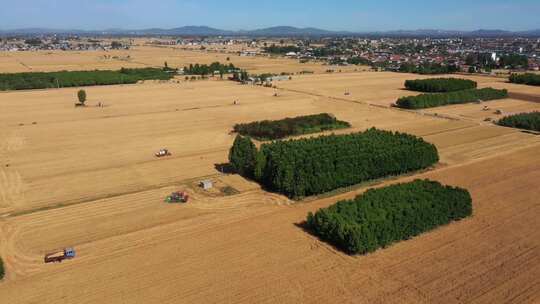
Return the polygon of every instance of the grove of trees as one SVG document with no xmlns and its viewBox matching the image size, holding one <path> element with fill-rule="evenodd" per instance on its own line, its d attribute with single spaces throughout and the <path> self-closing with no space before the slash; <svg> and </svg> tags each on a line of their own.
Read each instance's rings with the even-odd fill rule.
<svg viewBox="0 0 540 304">
<path fill-rule="evenodd" d="M 219 72 L 221 75 L 231 73 L 237 72 L 239 69 L 235 67 L 232 63 L 228 64 L 222 64 L 219 62 L 214 62 L 209 65 L 205 64 L 194 64 L 196 65 L 191 64 L 188 66 L 184 67 L 184 74 L 189 75 L 198 75 L 202 76 L 211 75 L 215 72 Z"/>
<path fill-rule="evenodd" d="M 453 65 L 445 65 L 434 63 L 426 63 L 421 65 L 409 64 L 402 64 L 399 69 L 399 72 L 411 73 L 422 74 L 449 74 L 457 72 L 458 70 L 457 66 Z"/>
<path fill-rule="evenodd" d="M 356 57 L 351 57 L 347 59 L 347 63 L 349 64 L 358 65 L 370 65 L 371 63 L 372 62 L 368 59 L 363 57 L 355 56 Z"/>
<path fill-rule="evenodd" d="M 450 92 L 470 89 L 474 89 L 477 87 L 477 83 L 471 80 L 454 78 L 434 78 L 430 79 L 406 80 L 405 83 L 405 87 L 409 90 L 423 92 L 435 93 Z"/>
<path fill-rule="evenodd" d="M 141 68 L 129 69 L 123 68 L 118 71 L 97 70 L 93 71 L 72 71 L 50 72 L 38 72 L 18 73 L 0 74 L 0 91 L 31 89 L 41 89 L 63 87 L 72 87 L 102 85 L 127 84 L 132 84 L 142 80 L 167 80 L 173 78 L 172 74 L 162 69 L 152 68 Z"/>
<path fill-rule="evenodd" d="M 459 104 L 480 101 L 486 101 L 498 99 L 503 99 L 508 97 L 508 93 L 506 89 L 500 90 L 489 88 L 484 88 L 480 89 L 475 89 L 452 92 L 445 93 L 423 94 L 416 96 L 401 97 L 397 100 L 396 105 L 401 108 L 410 109 L 418 109 L 435 107 L 452 104 Z"/>
<path fill-rule="evenodd" d="M 341 201 L 327 208 L 321 209 L 314 214 L 310 212 L 307 217 L 306 227 L 324 240 L 350 254 L 364 254 L 389 246 L 397 241 L 406 240 L 441 226 L 467 217 L 472 215 L 472 198 L 467 190 L 449 186 L 444 186 L 437 182 L 426 180 L 416 180 L 409 183 L 394 185 L 378 189 L 371 189 L 352 200 Z"/>
<path fill-rule="evenodd" d="M 527 56 L 518 54 L 507 54 L 509 55 L 504 55 L 499 58 L 499 66 L 503 68 L 509 67 L 513 69 L 518 68 L 527 68 L 528 66 L 528 60 Z"/>
<path fill-rule="evenodd" d="M 261 140 L 272 140 L 279 139 L 291 136 L 320 132 L 330 130 L 348 128 L 351 126 L 348 122 L 338 120 L 328 113 L 322 113 L 320 114 L 302 116 L 273 121 L 267 120 L 243 124 L 236 124 L 234 127 L 234 131 L 242 135 L 247 136 Z"/>
<path fill-rule="evenodd" d="M 540 86 L 540 74 L 526 73 L 524 74 L 512 74 L 509 79 L 511 83 L 522 84 L 537 86 Z"/>
<path fill-rule="evenodd" d="M 493 69 L 497 67 L 496 63 L 493 59 L 491 53 L 469 53 L 465 59 L 465 63 L 470 66 L 478 66 L 484 68 Z"/>
<path fill-rule="evenodd" d="M 535 111 L 530 113 L 524 113 L 507 116 L 499 120 L 496 124 L 503 126 L 523 129 L 535 131 L 540 131 L 540 112 Z"/>
<path fill-rule="evenodd" d="M 301 50 L 299 47 L 295 46 L 278 46 L 274 44 L 271 45 L 271 46 L 263 48 L 266 53 L 281 55 L 286 54 L 290 52 L 294 52 L 296 53 L 300 51 Z"/>
<path fill-rule="evenodd" d="M 344 135 L 333 135 L 295 140 L 277 141 L 262 145 L 255 158 L 255 163 L 252 168 L 242 164 L 250 163 L 252 158 L 251 153 L 243 162 L 237 162 L 247 176 L 252 176 L 261 184 L 270 190 L 284 194 L 292 198 L 299 198 L 319 194 L 366 181 L 409 172 L 427 168 L 438 162 L 439 158 L 436 147 L 420 138 L 407 134 L 380 130 L 373 128 L 364 132 Z M 230 152 L 230 157 L 232 161 L 235 155 L 245 155 L 244 148 L 238 152 L 234 145 Z"/>
</svg>

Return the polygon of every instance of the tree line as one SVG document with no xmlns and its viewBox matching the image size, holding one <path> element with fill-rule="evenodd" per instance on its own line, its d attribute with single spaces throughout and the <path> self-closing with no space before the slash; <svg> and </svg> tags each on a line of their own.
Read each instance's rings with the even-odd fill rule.
<svg viewBox="0 0 540 304">
<path fill-rule="evenodd" d="M 454 73 L 459 71 L 458 67 L 454 65 L 446 65 L 435 63 L 426 63 L 418 65 L 413 64 L 409 63 L 404 63 L 406 64 L 401 64 L 398 71 L 400 72 L 409 73 L 422 74 L 426 75 L 439 74 L 449 74 Z"/>
<path fill-rule="evenodd" d="M 371 65 L 371 61 L 368 59 L 363 57 L 355 56 L 356 57 L 351 57 L 347 59 L 347 63 L 349 64 L 356 65 Z"/>
<path fill-rule="evenodd" d="M 506 54 L 508 55 L 504 55 L 499 58 L 499 66 L 504 68 L 509 67 L 513 69 L 518 68 L 527 68 L 528 66 L 528 60 L 527 56 L 523 55 L 515 54 Z"/>
<path fill-rule="evenodd" d="M 271 140 L 280 139 L 291 136 L 320 132 L 330 130 L 348 128 L 351 126 L 348 122 L 338 120 L 333 116 L 327 113 L 322 113 L 320 114 L 310 115 L 271 121 L 272 120 L 266 120 L 243 124 L 236 124 L 234 127 L 234 132 L 260 140 Z"/>
<path fill-rule="evenodd" d="M 166 80 L 170 79 L 175 75 L 166 69 L 150 68 L 138 68 L 130 69 L 122 68 L 121 70 L 115 71 L 106 70 L 84 71 L 39 72 L 14 73 L 4 74 L 0 74 L 0 91 L 12 90 L 39 89 L 67 87 L 89 86 L 102 85 L 127 84 L 132 84 L 142 80 Z"/>
<path fill-rule="evenodd" d="M 406 80 L 405 83 L 405 87 L 409 90 L 423 92 L 435 93 L 450 92 L 470 89 L 474 89 L 477 87 L 477 83 L 471 80 L 454 78 L 434 78 L 430 79 Z"/>
<path fill-rule="evenodd" d="M 243 175 L 254 179 L 271 191 L 279 192 L 293 198 L 299 198 L 319 194 L 366 181 L 428 168 L 439 161 L 438 151 L 434 145 L 426 142 L 420 138 L 403 133 L 384 131 L 373 128 L 364 132 L 344 135 L 334 135 L 294 140 L 280 141 L 264 144 L 258 151 L 249 138 L 238 135 L 230 151 L 229 159 L 232 166 Z"/>
<path fill-rule="evenodd" d="M 394 185 L 378 189 L 371 189 L 352 200 L 341 201 L 327 208 L 321 209 L 314 214 L 310 212 L 307 217 L 306 227 L 323 240 L 350 254 L 364 254 L 372 252 L 380 248 L 385 248 L 396 242 L 409 239 L 453 221 L 457 221 L 472 215 L 472 198 L 467 190 L 449 186 L 444 186 L 437 182 L 426 180 L 416 180 L 409 183 Z"/>
<path fill-rule="evenodd" d="M 492 88 L 483 88 L 481 89 L 475 89 L 452 92 L 445 93 L 423 94 L 416 96 L 401 97 L 397 100 L 396 105 L 401 108 L 410 109 L 418 109 L 436 107 L 446 105 L 467 103 L 479 101 L 485 101 L 508 98 L 508 93 L 507 89 L 499 90 Z"/>
<path fill-rule="evenodd" d="M 183 68 L 184 74 L 189 75 L 198 75 L 202 76 L 211 75 L 218 71 L 222 75 L 231 73 L 239 71 L 239 69 L 235 67 L 232 63 L 228 64 L 222 64 L 219 62 L 214 62 L 209 65 L 205 64 L 191 64 Z"/>
<path fill-rule="evenodd" d="M 264 48 L 264 50 L 266 53 L 279 55 L 283 55 L 288 53 L 293 52 L 297 53 L 301 51 L 301 49 L 299 47 L 295 46 L 278 46 L 274 44 L 271 44 L 273 45 Z"/>
<path fill-rule="evenodd" d="M 529 113 L 522 113 L 504 117 L 497 122 L 497 124 L 502 126 L 529 130 L 536 131 L 540 131 L 540 112 L 537 111 Z"/>
<path fill-rule="evenodd" d="M 511 83 L 522 84 L 537 86 L 540 86 L 540 74 L 526 73 L 524 74 L 512 74 L 509 79 Z"/>
<path fill-rule="evenodd" d="M 518 68 L 528 68 L 528 60 L 527 56 L 518 54 L 508 54 L 500 56 L 498 61 L 495 61 L 491 53 L 471 53 L 466 56 L 465 63 L 470 66 L 475 66 L 483 68 L 490 70 L 498 67 L 503 68 L 509 67 L 513 69 Z"/>
</svg>

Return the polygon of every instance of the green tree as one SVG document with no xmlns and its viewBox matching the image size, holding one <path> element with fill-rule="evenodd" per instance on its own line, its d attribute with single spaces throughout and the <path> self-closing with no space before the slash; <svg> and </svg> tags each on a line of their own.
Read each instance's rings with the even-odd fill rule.
<svg viewBox="0 0 540 304">
<path fill-rule="evenodd" d="M 238 135 L 235 140 L 230 150 L 229 155 L 229 161 L 231 165 L 240 175 L 248 177 L 252 177 L 254 172 L 255 163 L 257 155 L 257 149 L 255 145 L 249 137 L 245 137 Z"/>
<path fill-rule="evenodd" d="M 264 153 L 262 152 L 258 152 L 256 156 L 254 172 L 254 176 L 256 180 L 260 180 L 263 178 L 264 170 L 264 169 L 266 165 L 266 158 Z"/>
<path fill-rule="evenodd" d="M 117 41 L 112 41 L 111 46 L 112 49 L 118 49 L 122 48 L 122 43 Z"/>
<path fill-rule="evenodd" d="M 84 105 L 86 101 L 87 97 L 86 91 L 84 90 L 79 90 L 77 95 L 78 97 L 79 103 Z"/>
</svg>

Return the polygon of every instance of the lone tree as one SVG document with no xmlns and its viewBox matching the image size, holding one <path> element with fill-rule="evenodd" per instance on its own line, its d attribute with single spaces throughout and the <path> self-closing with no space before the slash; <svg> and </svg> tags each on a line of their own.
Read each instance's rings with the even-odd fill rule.
<svg viewBox="0 0 540 304">
<path fill-rule="evenodd" d="M 86 101 L 87 95 L 86 96 L 86 91 L 84 90 L 79 90 L 77 95 L 78 97 L 79 103 L 82 105 L 84 105 Z"/>
<path fill-rule="evenodd" d="M 249 137 L 245 137 L 238 135 L 235 140 L 230 150 L 229 156 L 229 160 L 231 165 L 240 175 L 248 177 L 252 177 L 254 172 L 255 163 L 257 155 L 257 149 L 255 145 Z"/>
</svg>

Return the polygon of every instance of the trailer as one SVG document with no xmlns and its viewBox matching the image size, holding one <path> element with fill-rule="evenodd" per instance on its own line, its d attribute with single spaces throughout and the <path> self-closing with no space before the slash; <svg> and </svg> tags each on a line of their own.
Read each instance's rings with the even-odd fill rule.
<svg viewBox="0 0 540 304">
<path fill-rule="evenodd" d="M 45 255 L 44 260 L 45 263 L 60 263 L 64 260 L 67 260 L 75 258 L 76 254 L 75 250 L 72 248 L 66 248 L 61 251 L 50 253 Z"/>
</svg>

